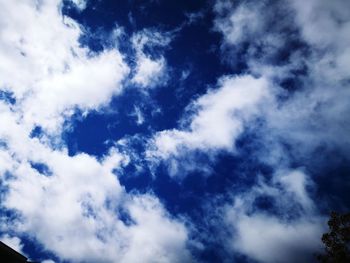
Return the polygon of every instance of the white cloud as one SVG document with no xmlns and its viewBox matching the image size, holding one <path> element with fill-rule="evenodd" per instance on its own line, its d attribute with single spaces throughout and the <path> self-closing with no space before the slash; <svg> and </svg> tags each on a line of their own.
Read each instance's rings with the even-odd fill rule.
<svg viewBox="0 0 350 263">
<path fill-rule="evenodd" d="M 136 124 L 138 125 L 142 125 L 144 122 L 145 121 L 144 116 L 140 108 L 140 107 L 135 106 L 134 108 L 134 112 L 133 116 L 134 115 L 136 119 Z"/>
<path fill-rule="evenodd" d="M 252 215 L 243 215 L 235 218 L 235 222 L 232 222 L 237 230 L 237 235 L 234 240 L 233 245 L 236 251 L 256 260 L 259 262 L 278 263 L 291 262 L 308 262 L 313 260 L 312 252 L 319 251 L 320 245 L 319 240 L 323 230 L 320 226 L 320 220 L 307 220 L 301 219 L 295 222 L 284 222 L 278 218 L 269 216 L 262 214 L 256 214 Z"/>
<path fill-rule="evenodd" d="M 138 51 L 143 51 L 143 48 L 147 45 L 158 47 L 163 47 L 163 48 L 170 44 L 172 38 L 171 34 L 167 33 L 163 33 L 155 30 L 148 29 L 144 29 L 144 30 L 138 32 L 133 35 L 131 40 L 134 48 Z"/>
<path fill-rule="evenodd" d="M 246 192 L 235 196 L 234 205 L 225 207 L 225 221 L 232 234 L 231 239 L 228 243 L 228 249 L 235 253 L 240 253 L 260 262 L 305 262 L 312 261 L 314 253 L 320 250 L 321 246 L 320 237 L 325 230 L 323 226 L 325 221 L 323 217 L 317 215 L 313 202 L 307 194 L 306 189 L 308 178 L 303 172 L 297 170 L 293 171 L 282 171 L 277 174 L 272 182 L 268 183 L 263 181 Z M 270 196 L 274 213 L 268 212 L 256 207 L 255 203 L 258 197 Z"/>
<path fill-rule="evenodd" d="M 257 128 L 253 126 L 259 137 L 258 146 L 254 153 L 258 159 L 269 164 L 275 170 L 271 182 L 261 182 L 243 194 L 233 193 L 235 202 L 226 208 L 226 221 L 232 230 L 232 239 L 228 249 L 235 253 L 239 252 L 259 262 L 308 262 L 312 260 L 312 254 L 320 248 L 320 240 L 326 220 L 317 211 L 318 204 L 313 201 L 307 189 L 312 185 L 312 180 L 301 171 L 288 171 L 280 167 L 288 167 L 290 161 L 294 158 L 309 167 L 317 163 L 319 157 L 314 154 L 317 147 L 330 148 L 332 155 L 348 157 L 350 124 L 347 118 L 350 114 L 349 99 L 349 75 L 347 71 L 350 28 L 349 1 L 286 1 L 287 5 L 276 2 L 242 2 L 235 4 L 229 1 L 217 1 L 215 8 L 216 15 L 215 28 L 223 34 L 223 58 L 234 66 L 238 58 L 244 59 L 248 67 L 248 71 L 269 79 L 274 87 L 275 102 L 271 100 L 265 103 L 260 116 L 264 124 Z M 255 206 L 259 196 L 272 198 L 273 205 L 272 212 Z M 295 81 L 294 90 L 288 91 L 281 87 L 280 83 L 287 79 Z M 283 60 L 277 55 L 286 52 L 287 44 L 292 42 L 299 43 L 294 47 L 288 49 L 290 56 Z M 329 165 L 332 160 L 327 159 L 325 165 Z M 289 147 L 287 152 L 284 147 L 287 143 Z M 298 45 L 305 45 L 301 49 Z"/>
<path fill-rule="evenodd" d="M 166 61 L 162 54 L 159 58 L 154 58 L 149 54 L 145 53 L 145 46 L 156 47 L 160 47 L 165 48 L 171 41 L 171 37 L 156 31 L 144 30 L 134 34 L 131 39 L 133 47 L 136 52 L 136 61 L 135 73 L 132 79 L 132 82 L 144 88 L 149 87 L 154 87 L 160 84 L 165 83 L 167 78 L 166 73 Z"/>
<path fill-rule="evenodd" d="M 307 44 L 310 51 L 308 56 L 301 59 L 300 56 L 293 56 L 294 61 L 289 63 L 300 64 L 304 63 L 307 67 L 307 72 L 299 86 L 297 91 L 282 104 L 277 107 L 273 106 L 266 116 L 269 125 L 268 136 L 280 137 L 296 146 L 294 150 L 298 156 L 306 156 L 321 145 L 346 157 L 349 152 L 350 139 L 349 135 L 350 123 L 347 118 L 350 113 L 350 107 L 348 101 L 350 94 L 349 84 L 348 80 L 350 76 L 347 70 L 349 60 L 350 30 L 349 1 L 309 1 L 305 3 L 301 1 L 289 1 L 290 6 L 295 13 L 295 22 L 301 32 L 300 38 Z M 295 74 L 287 73 L 284 78 L 295 78 Z"/>
<path fill-rule="evenodd" d="M 71 0 L 80 11 L 84 10 L 86 8 L 88 0 Z"/>
<path fill-rule="evenodd" d="M 319 147 L 342 154 L 346 159 L 349 152 L 350 139 L 349 135 L 350 123 L 347 118 L 350 113 L 348 98 L 350 97 L 348 63 L 350 36 L 349 2 L 343 0 L 331 1 L 288 1 L 284 3 L 278 2 L 242 2 L 235 4 L 225 0 L 217 2 L 214 9 L 217 15 L 214 28 L 223 34 L 222 52 L 224 60 L 235 66 L 236 62 L 243 59 L 247 64 L 249 72 L 269 79 L 274 87 L 275 103 L 267 103 L 264 111 L 261 116 L 265 123 L 257 132 L 261 139 L 259 143 L 264 146 L 257 150 L 258 158 L 276 166 L 280 161 L 289 162 L 288 158 L 280 141 L 291 146 L 290 150 L 294 157 L 305 160 L 310 159 L 310 155 Z M 286 88 L 279 85 L 285 81 L 290 81 L 294 86 Z M 307 165 L 319 162 L 317 157 Z M 279 54 L 291 54 L 282 59 Z"/>
<path fill-rule="evenodd" d="M 327 48 L 332 47 L 329 51 L 333 53 L 335 51 L 335 59 L 340 59 L 339 57 L 338 51 L 344 50 L 348 50 L 349 48 L 347 44 L 350 40 L 349 34 L 350 26 L 350 3 L 345 0 L 336 0 L 331 2 L 322 0 L 320 1 L 311 0 L 306 3 L 299 0 L 294 1 L 289 1 L 290 6 L 296 11 L 296 20 L 302 31 L 302 37 L 315 48 Z M 347 55 L 348 51 L 344 53 Z"/>
<path fill-rule="evenodd" d="M 234 68 L 238 69 L 242 68 L 242 63 L 247 64 L 250 72 L 266 73 L 268 67 L 273 67 L 272 72 L 275 76 L 284 72 L 287 66 L 282 64 L 293 63 L 287 58 L 283 61 L 279 61 L 280 51 L 285 48 L 289 48 L 291 53 L 296 50 L 291 46 L 296 36 L 293 30 L 296 30 L 292 13 L 286 6 L 284 2 L 254 1 L 249 1 L 235 2 L 224 0 L 218 0 L 214 6 L 214 11 L 216 15 L 214 22 L 214 29 L 222 33 L 223 39 L 221 43 L 221 48 L 224 54 L 221 59 L 226 63 L 231 64 Z M 263 72 L 259 72 L 260 67 L 254 68 L 261 64 L 264 64 Z M 275 62 L 282 62 L 276 66 Z M 299 63 L 301 58 L 298 58 Z"/>
<path fill-rule="evenodd" d="M 190 107 L 195 111 L 186 121 L 190 124 L 182 129 L 167 130 L 158 132 L 150 143 L 150 148 L 147 153 L 149 157 L 169 158 L 173 155 L 181 154 L 181 150 L 225 150 L 230 151 L 235 149 L 235 141 L 244 130 L 244 125 L 255 116 L 259 113 L 259 105 L 265 100 L 269 100 L 269 92 L 267 79 L 259 78 L 255 78 L 249 75 L 244 76 L 233 76 L 223 77 L 219 82 L 219 88 L 211 91 L 195 100 Z"/>
<path fill-rule="evenodd" d="M 258 3 L 244 5 L 240 5 L 234 10 L 233 4 L 228 1 L 217 1 L 216 5 L 214 6 L 214 10 L 219 13 L 220 13 L 225 9 L 229 8 L 234 11 L 221 19 L 219 18 L 215 21 L 215 25 L 216 29 L 222 32 L 226 42 L 233 45 L 238 45 L 242 42 L 246 40 L 256 34 L 262 29 L 263 25 L 257 18 L 258 13 L 254 13 L 255 9 L 254 5 Z M 225 3 L 225 6 L 222 5 Z"/>
<path fill-rule="evenodd" d="M 0 157 L 5 156 L 5 160 L 0 161 L 9 161 L 6 156 L 11 155 L 8 171 L 12 176 L 4 181 L 4 185 L 8 190 L 2 201 L 3 207 L 19 212 L 20 217 L 6 226 L 8 231 L 31 236 L 41 243 L 46 249 L 53 252 L 62 259 L 66 259 L 76 262 L 114 262 L 116 258 L 120 262 L 153 262 L 155 258 L 159 258 L 159 262 L 172 262 L 189 260 L 190 256 L 186 249 L 187 235 L 187 229 L 181 221 L 172 218 L 167 213 L 156 197 L 147 194 L 143 195 L 127 194 L 119 182 L 117 176 L 113 171 L 120 168 L 128 159 L 113 149 L 100 161 L 86 154 L 80 154 L 73 156 L 68 156 L 66 150 L 54 150 L 35 138 L 30 138 L 23 128 L 16 123 L 16 119 L 2 112 L 0 118 L 10 132 L 5 129 L 1 131 L 1 138 L 6 138 L 7 147 L 1 150 Z M 31 163 L 41 163 L 47 166 L 50 171 L 49 175 L 44 174 L 32 167 Z M 131 223 L 126 223 L 120 211 L 130 217 Z"/>
<path fill-rule="evenodd" d="M 20 236 L 24 234 L 43 245 L 45 249 L 57 255 L 61 259 L 76 262 L 182 262 L 191 260 L 186 247 L 188 232 L 183 222 L 169 215 L 158 199 L 150 194 L 127 193 L 118 180 L 118 174 L 130 159 L 113 148 L 104 156 L 99 159 L 84 153 L 70 156 L 62 141 L 57 148 L 54 140 L 60 140 L 62 123 L 68 121 L 75 107 L 85 112 L 107 105 L 113 96 L 122 91 L 122 82 L 130 70 L 117 49 L 106 50 L 98 54 L 91 53 L 87 48 L 81 47 L 78 41 L 81 31 L 77 23 L 63 16 L 60 12 L 60 1 L 29 1 L 1 1 L 0 20 L 0 89 L 12 93 L 17 102 L 12 105 L 2 100 L 0 102 L 0 176 L 4 190 L 1 202 L 2 207 L 16 212 L 17 217 L 10 221 L 1 219 L 5 223 L 1 227 L 2 231 Z M 31 138 L 31 132 L 35 125 L 41 125 L 49 135 L 38 138 Z M 46 167 L 49 172 L 45 173 L 34 167 L 32 163 L 38 163 Z M 10 241 L 20 249 L 19 241 L 13 237 Z"/>
<path fill-rule="evenodd" d="M 90 54 L 88 49 L 81 47 L 78 40 L 81 33 L 79 25 L 72 20 L 61 15 L 59 11 L 59 1 L 42 2 L 37 8 L 37 1 L 21 1 L 15 4 L 7 1 L 3 1 L 0 17 L 1 33 L 0 54 L 0 88 L 13 93 L 17 101 L 15 110 L 22 113 L 23 120 L 28 126 L 40 125 L 52 133 L 60 128 L 64 118 L 70 116 L 75 107 L 79 108 L 84 111 L 98 108 L 108 103 L 112 96 L 118 93 L 122 90 L 121 82 L 128 73 L 129 69 L 118 50 L 109 50 L 99 54 Z"/>
<path fill-rule="evenodd" d="M 59 74 L 43 81 L 36 86 L 41 90 L 36 94 L 25 100 L 21 108 L 25 112 L 24 117 L 24 121 L 28 123 L 42 124 L 46 128 L 57 128 L 56 122 L 58 118 L 63 117 L 62 113 L 68 117 L 72 108 L 77 107 L 84 111 L 85 110 L 97 109 L 102 105 L 107 104 L 113 96 L 121 91 L 120 81 L 127 71 L 126 67 L 123 63 L 120 54 L 114 51 L 110 51 L 99 55 L 98 57 L 86 59 L 86 60 L 71 64 L 71 68 L 67 74 Z"/>
<path fill-rule="evenodd" d="M 153 60 L 148 56 L 143 54 L 140 54 L 137 58 L 136 74 L 135 74 L 133 78 L 133 82 L 143 87 L 154 86 L 155 86 L 158 81 L 162 78 L 165 70 L 166 65 L 165 60 L 163 57 L 159 59 Z"/>
<path fill-rule="evenodd" d="M 12 169 L 12 164 L 11 166 L 12 161 L 12 157 L 11 157 L 10 153 L 4 151 L 0 151 L 0 176 L 2 176 L 7 171 Z"/>
<path fill-rule="evenodd" d="M 283 171 L 281 176 L 280 174 L 275 180 L 276 180 L 281 184 L 284 189 L 286 189 L 294 195 L 296 200 L 300 203 L 304 210 L 309 211 L 313 211 L 314 207 L 313 201 L 312 201 L 308 195 L 306 188 L 308 186 L 312 186 L 312 183 L 311 183 L 309 178 L 302 172 L 297 170 L 295 170 L 290 172 L 286 171 Z M 284 175 L 282 174 L 285 173 Z"/>
<path fill-rule="evenodd" d="M 128 252 L 123 259 L 123 262 L 190 262 L 191 258 L 189 253 L 186 249 L 184 245 L 187 239 L 187 232 L 183 224 L 170 219 L 157 199 L 151 196 L 134 197 L 133 202 L 129 205 L 127 207 L 130 212 L 130 216 L 135 220 L 136 225 L 130 227 L 130 232 L 132 239 Z"/>
</svg>

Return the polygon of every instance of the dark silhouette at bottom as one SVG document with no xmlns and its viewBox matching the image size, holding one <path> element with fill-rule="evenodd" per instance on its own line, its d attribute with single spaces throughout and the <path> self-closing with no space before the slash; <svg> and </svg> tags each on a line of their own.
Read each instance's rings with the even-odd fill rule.
<svg viewBox="0 0 350 263">
<path fill-rule="evenodd" d="M 5 263 L 39 263 L 37 262 L 29 262 L 26 257 L 0 241 L 0 262 Z"/>
</svg>

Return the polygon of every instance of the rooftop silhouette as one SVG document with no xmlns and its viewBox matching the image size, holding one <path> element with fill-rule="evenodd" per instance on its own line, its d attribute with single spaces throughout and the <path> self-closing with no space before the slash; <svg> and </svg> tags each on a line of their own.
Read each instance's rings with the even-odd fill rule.
<svg viewBox="0 0 350 263">
<path fill-rule="evenodd" d="M 9 263 L 39 263 L 37 262 L 32 262 L 26 260 L 28 260 L 27 257 L 26 257 L 8 246 L 4 243 L 0 241 L 0 262 Z"/>
</svg>

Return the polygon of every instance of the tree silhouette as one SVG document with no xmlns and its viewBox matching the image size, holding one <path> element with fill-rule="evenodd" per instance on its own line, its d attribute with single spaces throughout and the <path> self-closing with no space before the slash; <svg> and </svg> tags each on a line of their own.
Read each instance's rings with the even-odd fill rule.
<svg viewBox="0 0 350 263">
<path fill-rule="evenodd" d="M 325 253 L 317 256 L 319 262 L 326 263 L 350 263 L 350 213 L 343 214 L 339 214 L 332 211 L 330 219 L 328 222 L 329 228 L 329 232 L 322 235 L 322 241 L 325 246 Z"/>
</svg>

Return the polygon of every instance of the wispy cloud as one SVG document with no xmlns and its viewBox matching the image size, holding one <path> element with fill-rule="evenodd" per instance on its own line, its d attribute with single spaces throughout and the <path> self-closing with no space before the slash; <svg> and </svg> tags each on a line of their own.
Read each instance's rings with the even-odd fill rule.
<svg viewBox="0 0 350 263">
<path fill-rule="evenodd" d="M 321 242 L 317 241 L 324 230 L 322 226 L 325 219 L 315 213 L 313 202 L 306 191 L 306 188 L 310 179 L 301 171 L 295 170 L 293 171 L 281 171 L 276 174 L 272 182 L 268 183 L 260 180 L 259 184 L 254 187 L 243 194 L 239 194 L 234 197 L 234 205 L 228 206 L 224 209 L 225 221 L 232 234 L 231 239 L 228 243 L 228 249 L 232 251 L 244 254 L 260 262 L 304 262 L 313 260 L 313 253 L 320 250 Z"/>
<path fill-rule="evenodd" d="M 136 33 L 132 36 L 131 41 L 136 53 L 136 61 L 135 73 L 132 79 L 132 82 L 144 88 L 151 88 L 165 83 L 167 79 L 166 70 L 166 61 L 163 55 L 159 54 L 156 56 L 152 53 L 154 52 L 146 53 L 145 48 L 147 47 L 153 50 L 156 48 L 163 48 L 170 44 L 171 38 L 168 34 L 163 34 L 157 31 L 145 29 L 145 30 Z"/>
</svg>

